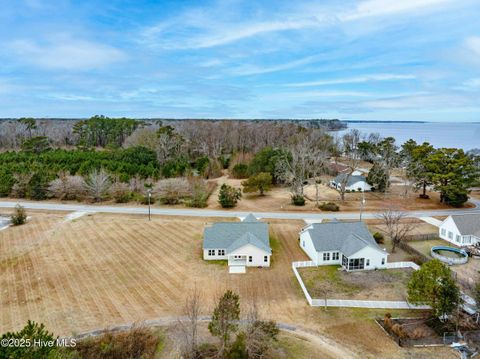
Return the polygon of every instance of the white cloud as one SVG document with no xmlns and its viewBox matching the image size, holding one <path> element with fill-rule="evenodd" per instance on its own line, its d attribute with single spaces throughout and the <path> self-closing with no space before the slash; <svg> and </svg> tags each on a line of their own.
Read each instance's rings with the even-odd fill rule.
<svg viewBox="0 0 480 359">
<path fill-rule="evenodd" d="M 174 19 L 168 20 L 146 28 L 140 34 L 141 40 L 149 45 L 172 49 L 201 49 L 230 44 L 245 39 L 276 32 L 302 30 L 312 28 L 319 28 L 343 22 L 348 22 L 366 18 L 392 16 L 408 13 L 416 14 L 420 10 L 437 9 L 442 5 L 453 2 L 455 0 L 366 0 L 360 2 L 352 9 L 345 7 L 340 10 L 338 4 L 329 8 L 324 5 L 298 6 L 295 12 L 291 10 L 277 13 L 271 13 L 268 20 L 261 19 L 240 23 L 234 19 L 230 22 L 219 20 L 225 17 L 216 8 L 210 8 L 208 12 L 201 9 L 191 10 Z"/>
<path fill-rule="evenodd" d="M 321 56 L 315 55 L 317 56 L 309 56 L 296 60 L 280 64 L 269 66 L 245 65 L 234 68 L 229 71 L 231 74 L 241 76 L 261 74 L 268 73 L 276 72 L 286 70 L 309 64 L 319 60 Z"/>
<path fill-rule="evenodd" d="M 360 83 L 375 81 L 389 81 L 408 80 L 417 78 L 413 75 L 389 74 L 374 74 L 368 75 L 355 77 L 336 79 L 315 81 L 296 83 L 287 84 L 284 86 L 291 87 L 301 87 L 318 86 L 339 84 Z"/>
<path fill-rule="evenodd" d="M 121 61 L 126 59 L 126 55 L 121 51 L 113 47 L 94 42 L 82 40 L 77 40 L 66 38 L 63 38 L 43 44 L 39 44 L 29 40 L 18 40 L 11 43 L 10 47 L 16 54 L 20 60 L 28 62 L 40 67 L 56 69 L 73 70 L 82 70 L 102 67 L 115 62 Z"/>
<path fill-rule="evenodd" d="M 454 0 L 367 0 L 359 3 L 355 11 L 338 16 L 341 21 L 350 21 L 369 17 L 394 15 L 396 14 L 415 11 L 431 7 L 437 7 L 440 5 L 453 1 Z"/>
<path fill-rule="evenodd" d="M 465 40 L 465 44 L 468 50 L 472 52 L 473 56 L 475 56 L 480 57 L 480 37 L 479 37 L 474 36 L 470 37 Z"/>
</svg>

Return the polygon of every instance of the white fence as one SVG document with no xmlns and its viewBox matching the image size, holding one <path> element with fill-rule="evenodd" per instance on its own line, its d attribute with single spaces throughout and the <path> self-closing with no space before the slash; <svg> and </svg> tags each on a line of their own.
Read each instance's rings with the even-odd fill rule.
<svg viewBox="0 0 480 359">
<path fill-rule="evenodd" d="M 410 261 L 411 262 L 398 262 L 386 263 L 386 268 L 389 269 L 407 268 L 411 268 L 415 270 L 417 270 L 421 267 L 415 263 Z"/>
<path fill-rule="evenodd" d="M 304 261 L 300 262 L 292 262 L 292 269 L 301 287 L 306 298 L 308 303 L 312 306 L 312 299 L 308 291 L 301 278 L 301 277 L 296 268 L 312 267 L 316 266 L 315 265 L 313 261 Z"/>
<path fill-rule="evenodd" d="M 305 261 L 301 262 L 292 262 L 292 269 L 300 285 L 309 305 L 313 306 L 342 307 L 365 308 L 390 309 L 430 309 L 430 306 L 420 305 L 415 305 L 411 304 L 406 301 L 380 301 L 358 300 L 330 299 L 312 299 L 297 269 L 298 268 L 313 267 L 317 266 L 311 261 Z M 420 267 L 412 262 L 395 262 L 391 263 L 387 263 L 387 269 L 402 268 L 411 268 L 416 270 Z"/>
</svg>

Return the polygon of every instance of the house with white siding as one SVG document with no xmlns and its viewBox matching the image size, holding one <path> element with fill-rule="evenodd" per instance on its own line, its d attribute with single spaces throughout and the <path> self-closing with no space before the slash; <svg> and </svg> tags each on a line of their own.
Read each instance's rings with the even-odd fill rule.
<svg viewBox="0 0 480 359">
<path fill-rule="evenodd" d="M 341 265 L 346 271 L 361 270 L 369 270 L 386 268 L 388 253 L 378 245 L 366 225 L 362 222 L 341 222 L 335 220 L 325 223 L 313 223 L 304 227 L 300 233 L 300 246 L 316 265 Z"/>
<path fill-rule="evenodd" d="M 260 221 L 251 214 L 250 214 L 240 222 L 222 222 L 216 223 L 204 229 L 203 256 L 203 260 L 228 260 L 229 273 L 245 273 L 247 267 L 270 267 L 270 258 L 272 253 L 269 241 L 269 237 L 268 224 Z"/>
<path fill-rule="evenodd" d="M 462 215 L 450 215 L 439 225 L 439 237 L 457 246 L 463 246 L 480 245 L 480 214 L 466 214 Z"/>
<path fill-rule="evenodd" d="M 342 184 L 345 180 L 347 176 L 348 178 L 345 184 L 345 190 L 353 192 L 365 192 L 372 191 L 373 187 L 369 184 L 367 182 L 365 177 L 361 175 L 354 172 L 354 174 L 350 175 L 349 177 L 346 173 L 341 173 L 330 181 L 330 186 L 338 190 L 342 189 Z"/>
</svg>

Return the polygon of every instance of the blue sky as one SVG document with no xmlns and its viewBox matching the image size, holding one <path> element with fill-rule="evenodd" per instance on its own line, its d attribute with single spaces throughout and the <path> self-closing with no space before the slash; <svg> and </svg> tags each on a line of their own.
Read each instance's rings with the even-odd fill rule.
<svg viewBox="0 0 480 359">
<path fill-rule="evenodd" d="M 326 118 L 392 120 L 480 121 L 480 3 L 476 0 L 453 0 L 271 1 L 134 1 L 0 0 L 0 117 L 88 117 L 97 113 L 109 116 L 199 118 Z"/>
</svg>

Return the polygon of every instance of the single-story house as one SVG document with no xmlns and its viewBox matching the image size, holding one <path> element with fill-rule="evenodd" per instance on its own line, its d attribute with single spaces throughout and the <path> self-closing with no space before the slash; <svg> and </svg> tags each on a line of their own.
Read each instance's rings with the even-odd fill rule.
<svg viewBox="0 0 480 359">
<path fill-rule="evenodd" d="M 300 246 L 316 265 L 341 265 L 346 271 L 359 270 L 368 270 L 386 268 L 388 253 L 378 245 L 370 232 L 364 222 L 341 222 L 334 220 L 334 221 L 323 223 L 315 223 L 305 226 L 300 233 Z"/>
<path fill-rule="evenodd" d="M 463 215 L 450 215 L 442 222 L 439 228 L 439 237 L 455 245 L 460 246 L 480 245 L 480 214 L 465 214 Z"/>
<path fill-rule="evenodd" d="M 345 187 L 346 191 L 364 191 L 364 192 L 372 190 L 372 186 L 368 184 L 365 177 L 361 175 L 351 174 L 353 175 L 349 176 Z M 330 181 L 330 186 L 336 189 L 340 190 L 342 186 L 342 183 L 348 175 L 343 172 Z"/>
<path fill-rule="evenodd" d="M 269 241 L 269 235 L 268 224 L 260 221 L 251 214 L 250 214 L 240 222 L 222 222 L 216 223 L 204 229 L 203 254 L 204 260 L 228 260 L 229 269 L 230 273 L 245 273 L 247 267 L 269 267 L 272 252 Z"/>
</svg>

